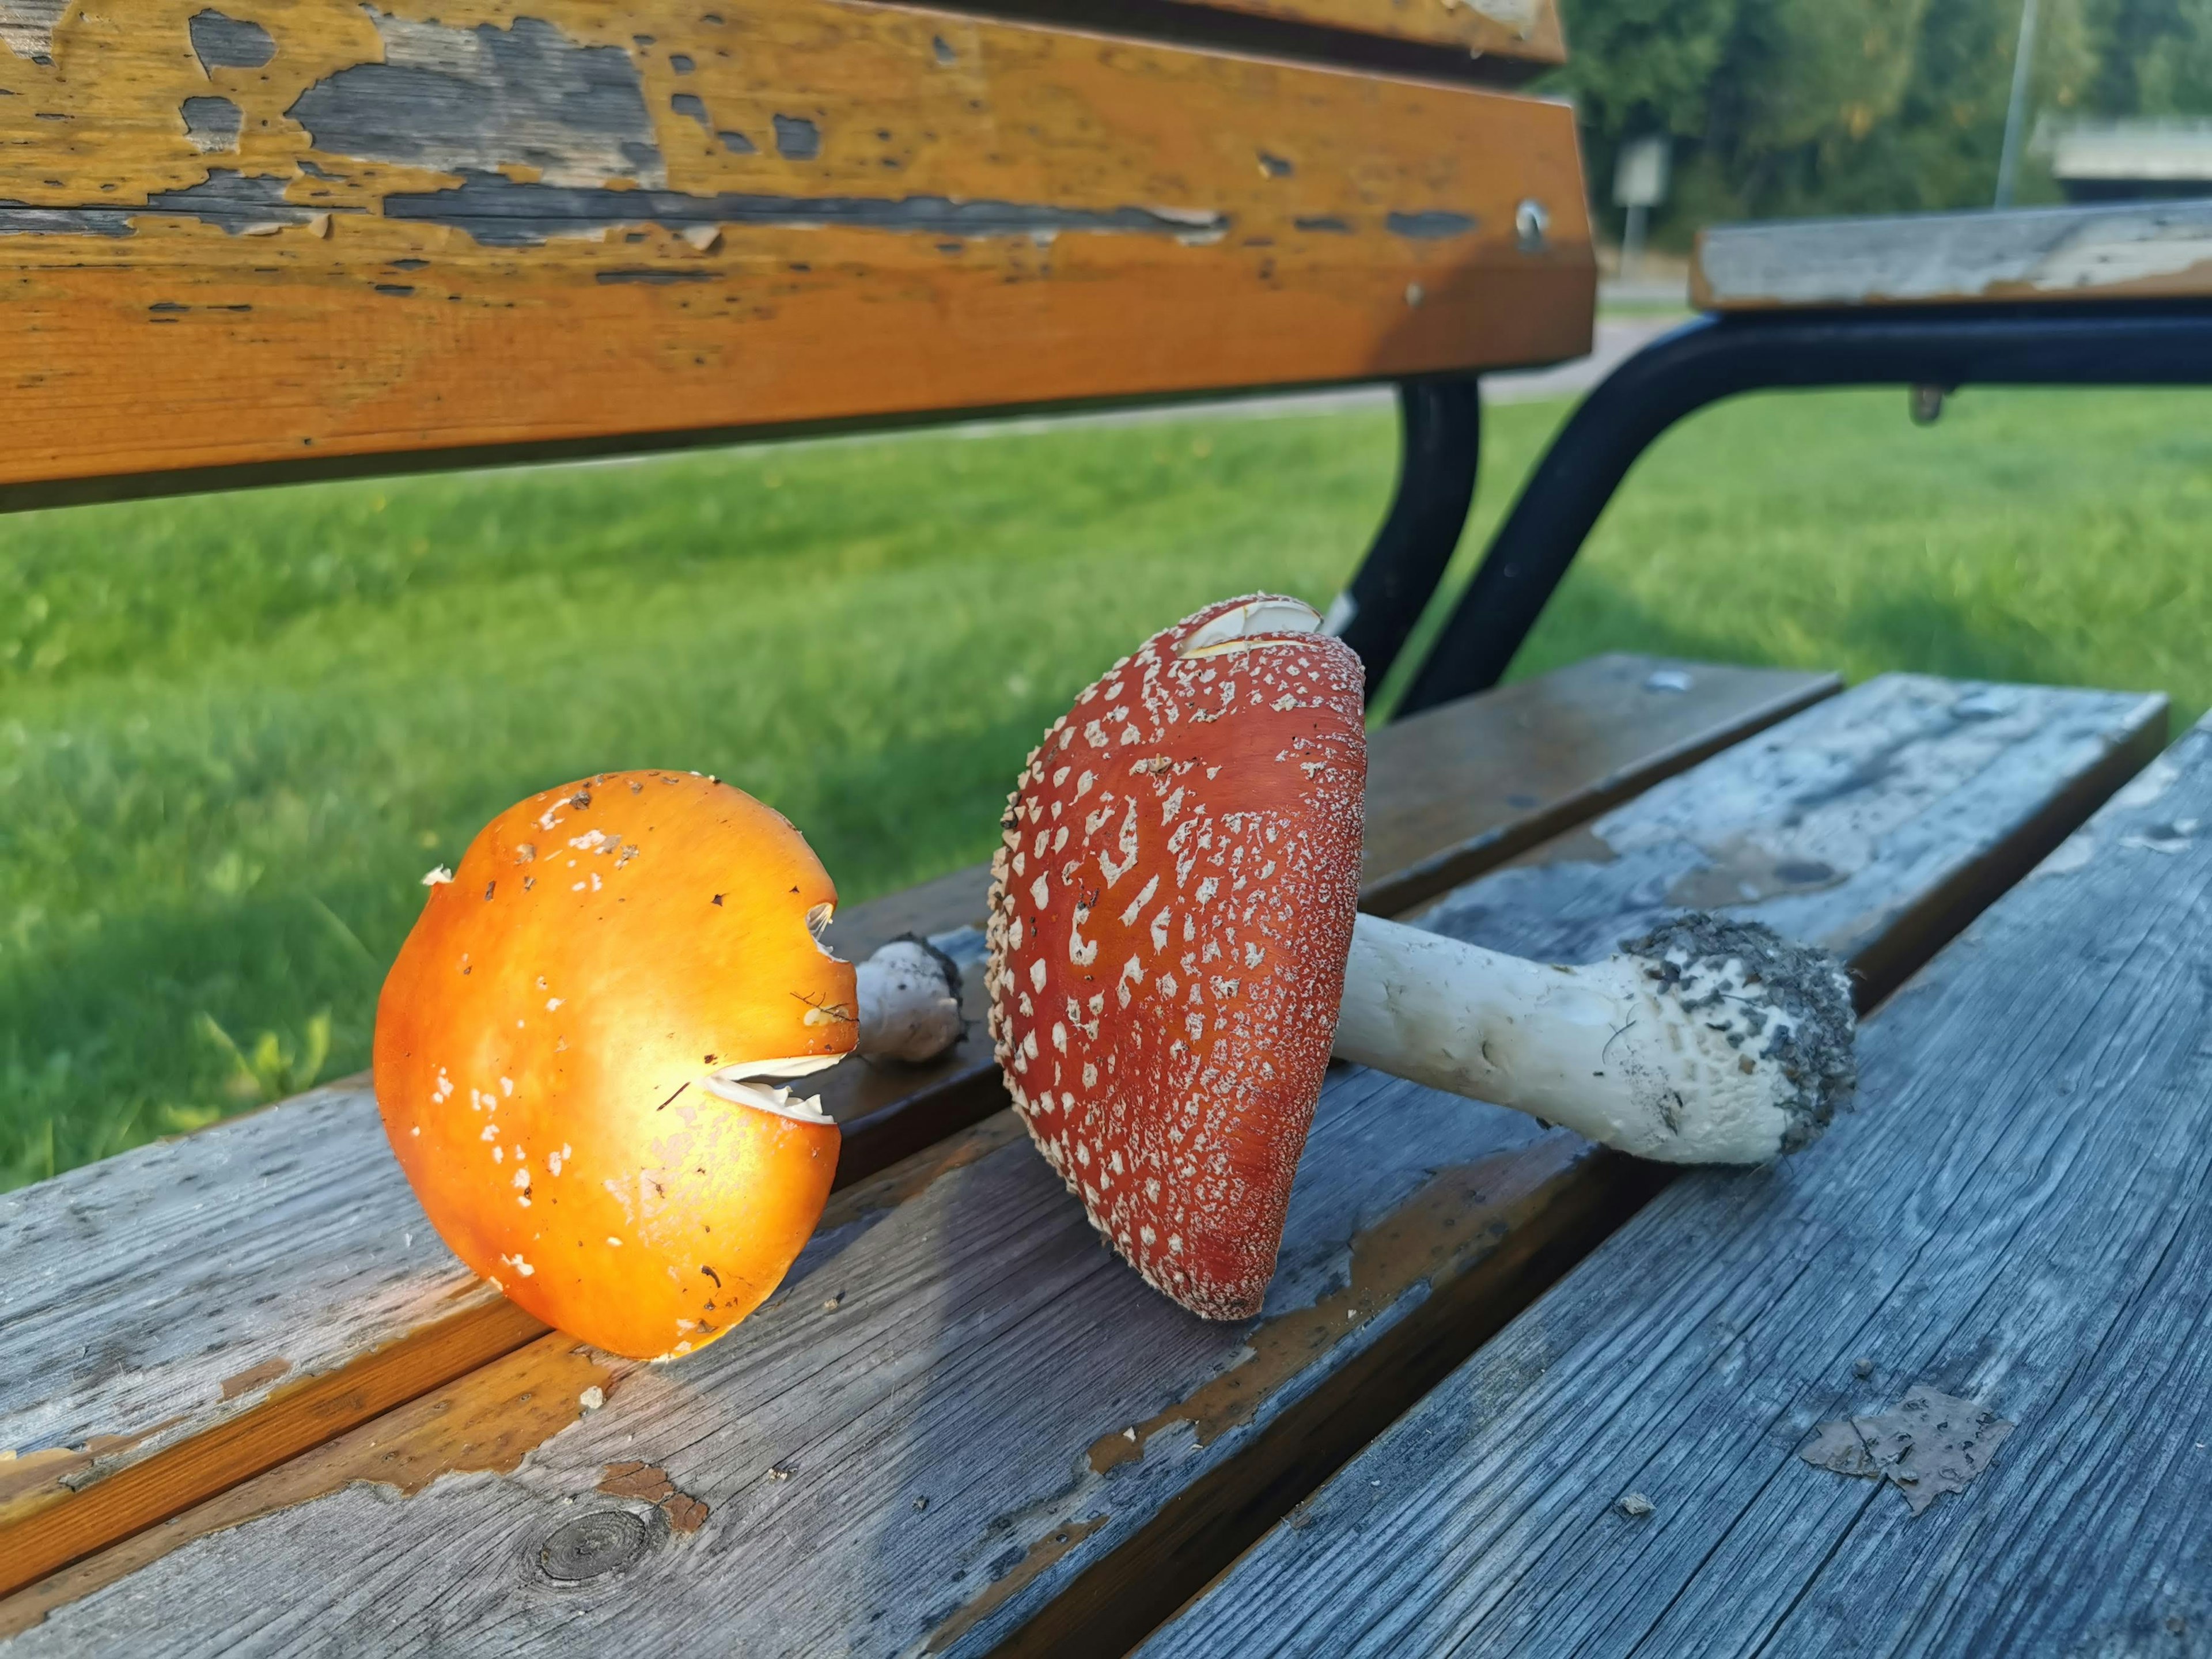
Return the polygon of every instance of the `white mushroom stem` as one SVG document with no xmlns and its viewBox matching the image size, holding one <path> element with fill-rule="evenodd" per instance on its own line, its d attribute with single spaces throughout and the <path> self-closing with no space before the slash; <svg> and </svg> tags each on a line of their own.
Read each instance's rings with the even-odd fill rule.
<svg viewBox="0 0 2212 1659">
<path fill-rule="evenodd" d="M 943 937 L 952 950 L 911 937 L 893 940 L 855 967 L 858 1012 L 855 1052 L 865 1057 L 920 1062 L 934 1058 L 960 1039 L 965 1028 L 960 1010 L 961 957 L 957 956 L 973 929 Z M 804 1121 L 829 1121 L 818 1096 L 802 1096 L 770 1080 L 806 1078 L 837 1065 L 846 1057 L 838 1053 L 727 1063 L 699 1080 L 708 1091 L 726 1101 Z M 846 1010 L 825 1010 L 832 1018 L 852 1018 Z"/>
<path fill-rule="evenodd" d="M 1460 1095 L 1516 1109 L 1638 1157 L 1673 1163 L 1761 1164 L 1814 1139 L 1856 1083 L 1848 981 L 1832 957 L 1787 944 L 1765 927 L 1696 915 L 1669 923 L 1604 961 L 1582 968 L 1543 965 L 1362 914 L 1356 923 L 1334 1050 L 1336 1056 Z"/>
<path fill-rule="evenodd" d="M 957 969 L 949 955 L 924 941 L 909 938 L 892 941 L 855 966 L 859 1027 L 855 1052 L 866 1057 L 919 1063 L 933 1058 L 959 1039 L 963 1030 Z"/>
</svg>

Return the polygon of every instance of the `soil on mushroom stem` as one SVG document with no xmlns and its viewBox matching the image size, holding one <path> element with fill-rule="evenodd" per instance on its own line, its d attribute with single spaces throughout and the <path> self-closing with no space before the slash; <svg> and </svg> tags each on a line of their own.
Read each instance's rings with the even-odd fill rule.
<svg viewBox="0 0 2212 1659">
<path fill-rule="evenodd" d="M 606 766 L 657 764 L 714 771 L 776 805 L 804 827 L 850 902 L 988 854 L 1020 760 L 1081 685 L 1155 629 L 1212 599 L 1267 586 L 1325 605 L 1372 533 L 1395 469 L 1395 417 L 1377 410 L 890 437 L 606 465 L 323 486 L 14 516 L 0 528 L 0 1188 L 21 1183 L 366 1065 L 376 987 L 422 901 L 420 880 L 496 811 L 533 789 Z M 2187 719 L 2212 702 L 2212 676 L 2194 637 L 2212 607 L 2212 422 L 2206 393 L 1971 392 L 1922 431 L 1892 391 L 1760 398 L 1709 411 L 1677 431 L 1637 471 L 1516 670 L 1524 673 L 1610 648 L 1876 672 L 1887 669 L 2167 690 Z M 1463 571 L 1565 408 L 1545 404 L 1493 410 Z"/>
</svg>

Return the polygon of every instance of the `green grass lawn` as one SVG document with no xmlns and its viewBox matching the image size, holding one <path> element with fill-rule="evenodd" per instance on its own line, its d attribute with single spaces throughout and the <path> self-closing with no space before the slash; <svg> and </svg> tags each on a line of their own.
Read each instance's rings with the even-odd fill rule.
<svg viewBox="0 0 2212 1659">
<path fill-rule="evenodd" d="M 719 772 L 779 807 L 805 828 L 850 902 L 984 855 L 1020 757 L 1074 690 L 1149 630 L 1212 597 L 1269 585 L 1327 604 L 1381 512 L 1395 462 L 1392 418 L 1364 412 L 838 442 L 615 465 L 340 485 L 19 516 L 0 531 L 0 1188 L 40 1177 L 367 1064 L 376 987 L 421 902 L 423 870 L 453 858 L 489 815 L 529 791 L 599 769 L 651 765 Z M 1898 392 L 1762 398 L 1714 410 L 1672 434 L 1632 479 L 1516 669 L 1526 673 L 1613 647 L 1871 673 L 1889 669 L 2167 690 L 2185 719 L 2212 703 L 2212 674 L 2197 638 L 2212 604 L 2212 396 L 1970 392 L 1929 432 L 1911 428 Z M 1485 535 L 1564 410 L 1535 404 L 1492 415 L 1478 520 Z"/>
</svg>

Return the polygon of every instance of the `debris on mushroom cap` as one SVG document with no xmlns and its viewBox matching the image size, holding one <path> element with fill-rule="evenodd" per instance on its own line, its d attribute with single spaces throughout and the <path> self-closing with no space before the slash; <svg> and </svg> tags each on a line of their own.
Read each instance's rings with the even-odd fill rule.
<svg viewBox="0 0 2212 1659">
<path fill-rule="evenodd" d="M 614 1353 L 668 1358 L 706 1346 L 768 1297 L 814 1228 L 836 1170 L 836 1126 L 780 1084 L 836 1064 L 854 1044 L 854 969 L 819 948 L 813 932 L 835 905 L 835 887 L 795 828 L 732 786 L 686 773 L 608 773 L 533 796 L 495 817 L 471 842 L 449 881 L 434 885 L 382 989 L 375 1030 L 374 1086 L 389 1139 L 429 1219 L 460 1259 L 537 1316 Z"/>
<path fill-rule="evenodd" d="M 990 1031 L 1015 1104 L 1037 1146 L 1115 1247 L 1155 1286 L 1201 1316 L 1231 1320 L 1256 1314 L 1272 1273 L 1293 1176 L 1328 1059 L 1357 902 L 1365 763 L 1362 665 L 1347 646 L 1318 633 L 1319 615 L 1297 600 L 1261 594 L 1213 605 L 1159 634 L 1086 690 L 1029 759 L 1004 820 L 988 918 Z"/>
</svg>

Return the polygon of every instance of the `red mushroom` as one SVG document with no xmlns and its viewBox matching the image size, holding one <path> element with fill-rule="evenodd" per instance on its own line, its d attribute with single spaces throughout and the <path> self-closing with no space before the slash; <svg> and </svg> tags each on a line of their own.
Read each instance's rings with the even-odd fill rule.
<svg viewBox="0 0 2212 1659">
<path fill-rule="evenodd" d="M 856 973 L 817 942 L 836 905 L 835 887 L 795 828 L 735 787 L 691 774 L 649 771 L 605 775 L 532 796 L 487 824 L 452 872 L 432 872 L 430 897 L 387 977 L 379 1005 L 374 1047 L 375 1091 L 390 1141 L 429 1219 L 461 1260 L 534 1315 L 605 1349 L 636 1358 L 674 1358 L 714 1340 L 771 1294 L 818 1220 L 836 1168 L 840 1133 L 815 1100 L 779 1085 L 834 1066 L 849 1051 L 896 1052 L 921 1027 L 957 1036 L 957 1006 L 938 962 L 897 945 Z"/>
<path fill-rule="evenodd" d="M 1112 1243 L 1156 1286 L 1203 1316 L 1232 1320 L 1256 1313 L 1273 1270 L 1292 1179 L 1330 1054 L 1464 1095 L 1522 1109 L 1639 1156 L 1675 1162 L 1759 1163 L 1810 1141 L 1854 1085 L 1848 985 L 1832 957 L 1789 945 L 1759 926 L 1687 916 L 1588 968 L 1539 964 L 1356 913 L 1365 765 L 1361 665 L 1301 601 L 1263 595 L 1216 604 L 1158 635 L 1085 691 L 1030 758 L 1004 820 L 989 920 L 991 1030 L 1014 1103 L 1040 1149 Z"/>
</svg>

